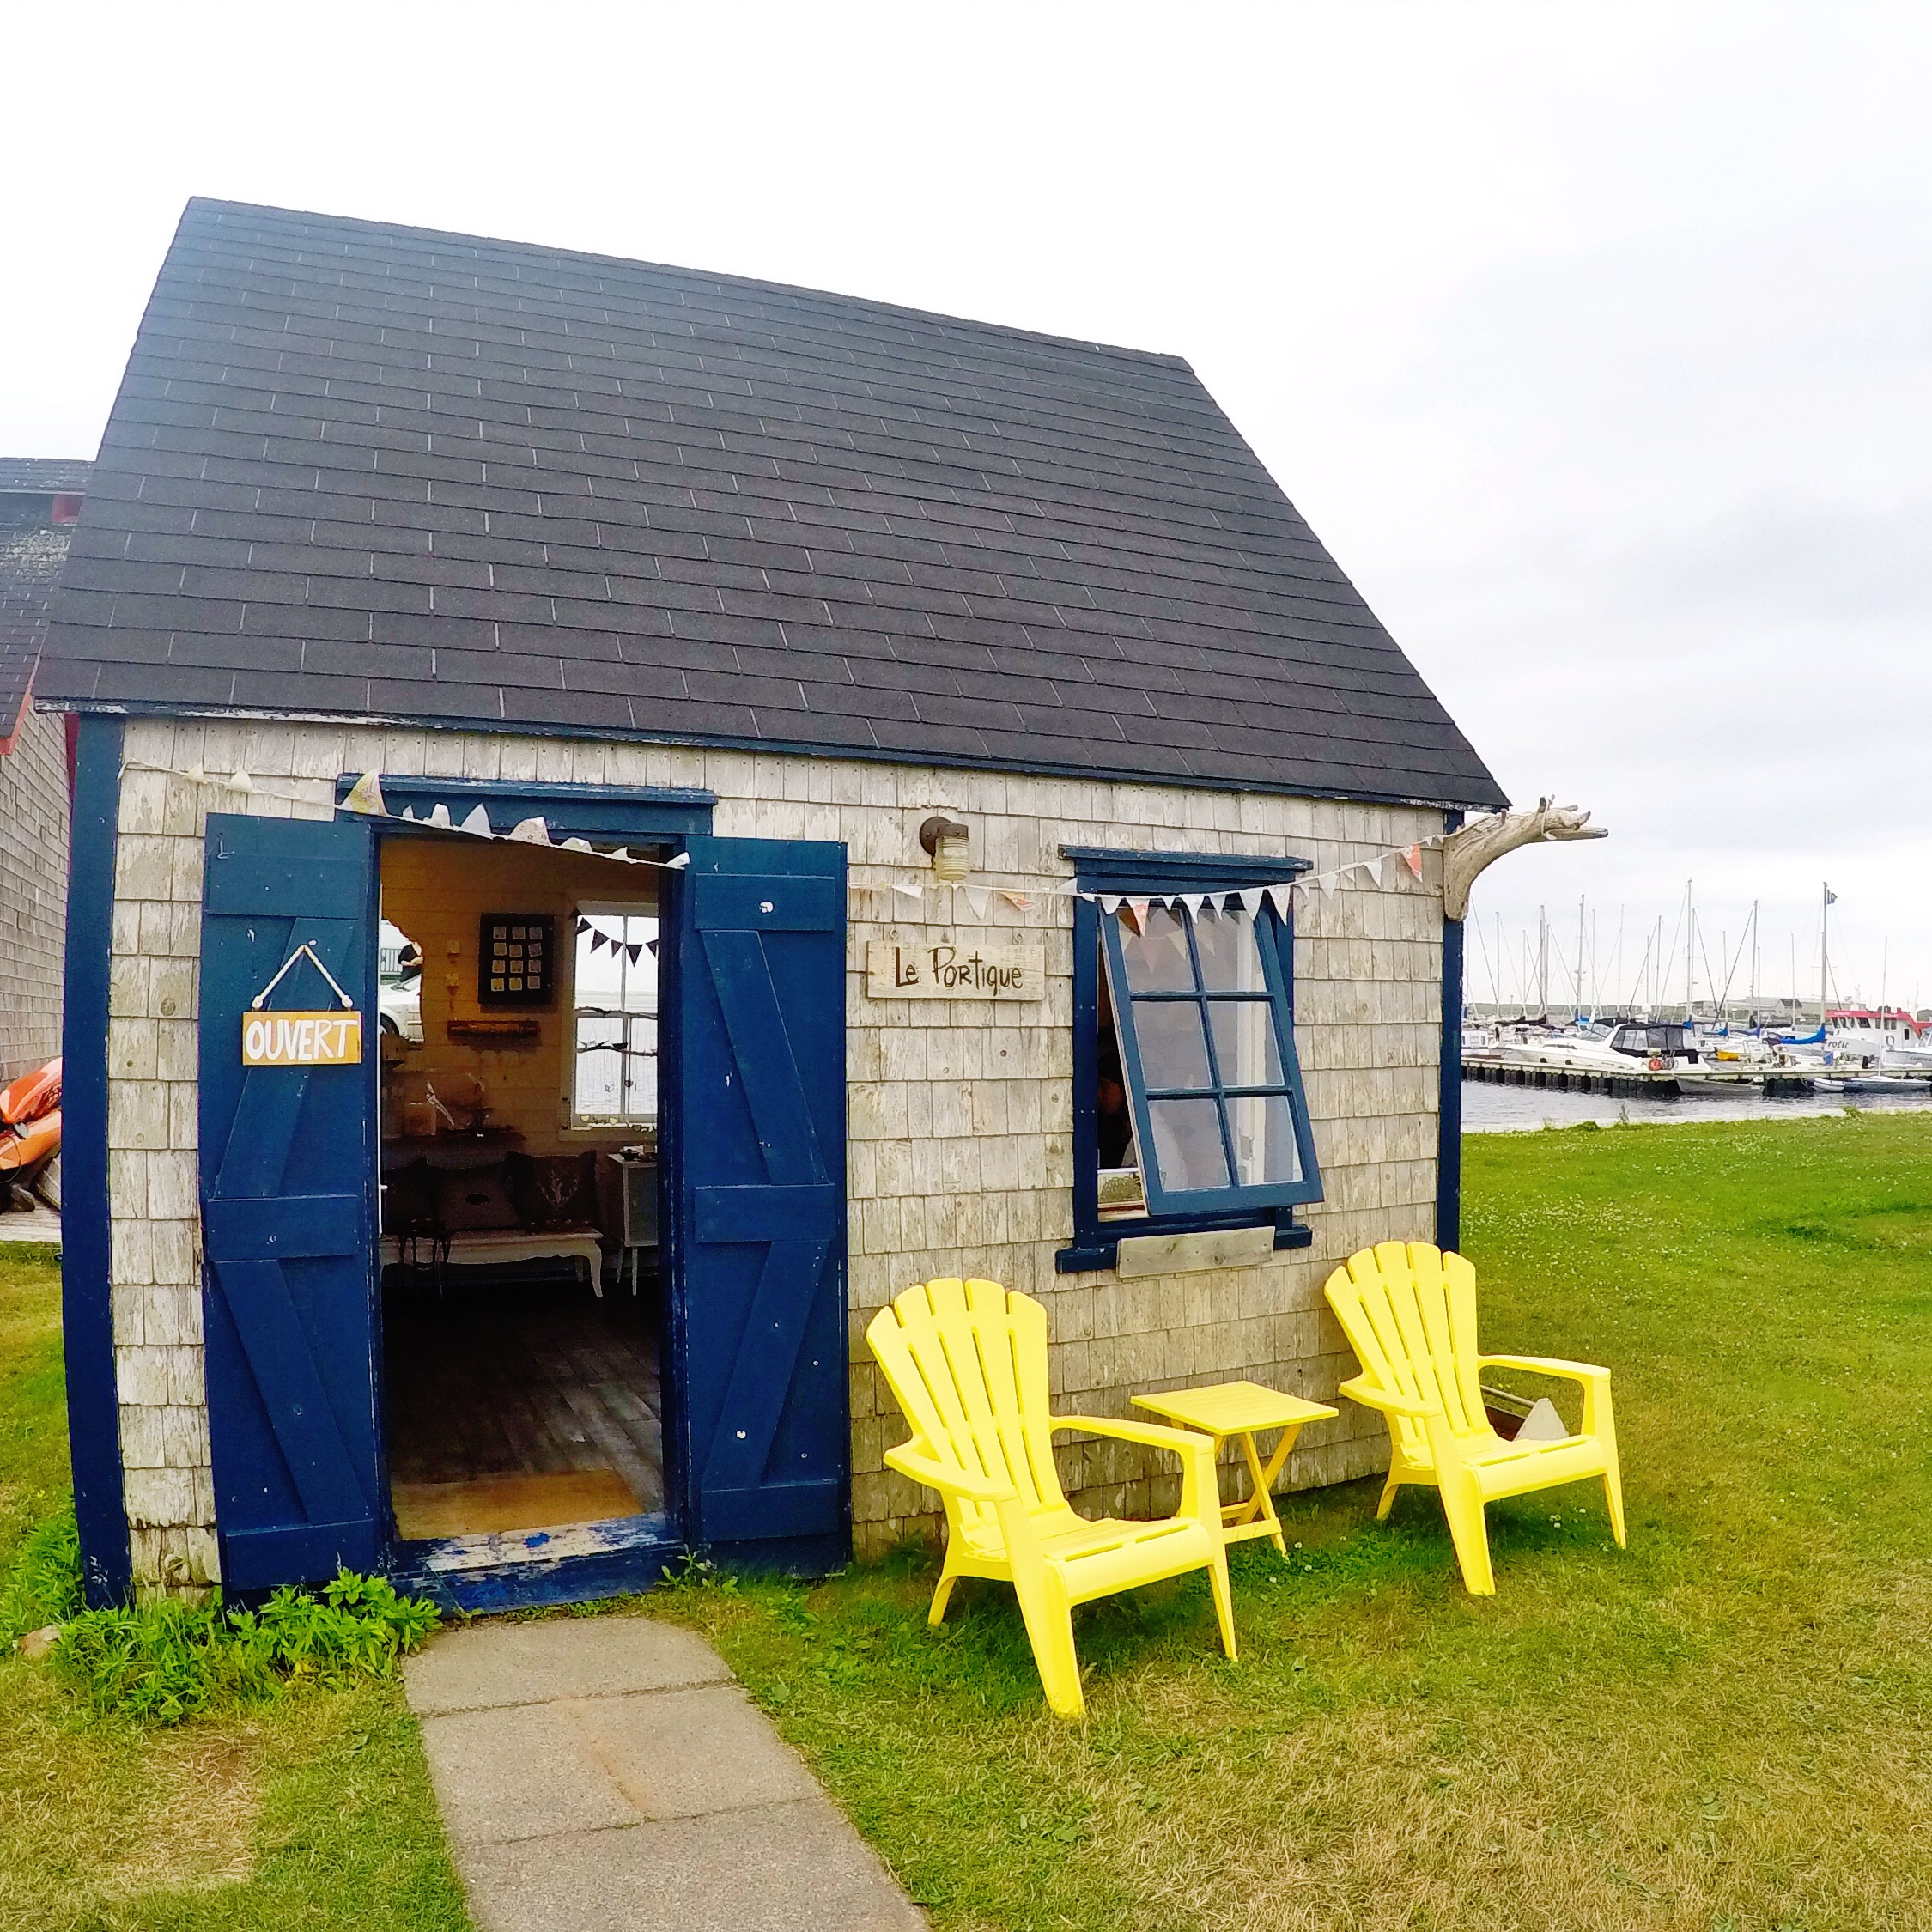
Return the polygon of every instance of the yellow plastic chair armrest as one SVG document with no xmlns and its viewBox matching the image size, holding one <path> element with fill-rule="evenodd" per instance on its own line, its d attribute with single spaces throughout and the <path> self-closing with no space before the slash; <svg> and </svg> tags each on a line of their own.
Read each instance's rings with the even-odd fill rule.
<svg viewBox="0 0 1932 1932">
<path fill-rule="evenodd" d="M 1050 1419 L 1048 1427 L 1053 1433 L 1077 1430 L 1190 1456 L 1197 1447 L 1212 1447 L 1208 1439 L 1199 1433 L 1169 1425 L 1101 1417 L 1071 1415 Z"/>
<path fill-rule="evenodd" d="M 1182 1491 L 1178 1516 L 1197 1516 L 1218 1535 L 1222 1519 L 1212 1442 L 1207 1436 L 1170 1425 L 1104 1417 L 1075 1415 L 1048 1419 L 1050 1432 L 1077 1431 L 1135 1443 L 1178 1455 L 1182 1464 Z"/>
<path fill-rule="evenodd" d="M 1611 1372 L 1607 1368 L 1565 1359 L 1510 1355 L 1485 1355 L 1479 1358 L 1479 1365 L 1483 1368 L 1499 1367 L 1546 1374 L 1583 1382 L 1609 1378 Z"/>
<path fill-rule="evenodd" d="M 946 1467 L 934 1459 L 918 1454 L 909 1443 L 885 1449 L 884 1460 L 889 1467 L 915 1481 L 940 1492 L 977 1503 L 993 1505 L 1017 1498 L 1018 1492 L 1012 1485 Z"/>
<path fill-rule="evenodd" d="M 1342 1382 L 1339 1391 L 1361 1405 L 1419 1421 L 1442 1417 L 1443 1413 L 1439 1403 L 1401 1396 L 1387 1392 L 1373 1385 L 1365 1376 Z"/>
</svg>

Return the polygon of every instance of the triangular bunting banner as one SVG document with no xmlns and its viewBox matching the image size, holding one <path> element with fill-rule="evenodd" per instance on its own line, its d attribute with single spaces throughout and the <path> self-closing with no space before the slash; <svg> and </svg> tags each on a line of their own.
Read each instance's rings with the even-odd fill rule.
<svg viewBox="0 0 1932 1932">
<path fill-rule="evenodd" d="M 357 779 L 342 802 L 341 809 L 360 814 L 387 816 L 387 808 L 382 796 L 378 775 L 374 772 L 364 772 Z"/>
<path fill-rule="evenodd" d="M 494 837 L 494 834 L 485 807 L 479 803 L 463 820 L 459 829 L 465 833 L 487 838 Z"/>
<path fill-rule="evenodd" d="M 1261 887 L 1251 887 L 1242 890 L 1239 896 L 1242 907 L 1251 918 L 1257 914 L 1262 901 L 1264 889 Z"/>
<path fill-rule="evenodd" d="M 1418 844 L 1413 844 L 1403 849 L 1402 857 L 1411 873 L 1418 878 L 1422 875 L 1421 847 Z"/>
</svg>

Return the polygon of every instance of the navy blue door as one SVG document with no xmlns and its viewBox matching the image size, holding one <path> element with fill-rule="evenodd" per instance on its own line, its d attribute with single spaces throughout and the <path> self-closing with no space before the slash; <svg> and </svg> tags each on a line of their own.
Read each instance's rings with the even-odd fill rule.
<svg viewBox="0 0 1932 1932">
<path fill-rule="evenodd" d="M 342 1563 L 363 1571 L 378 1566 L 381 1546 L 374 1278 L 376 1018 L 374 981 L 376 879 L 374 836 L 366 823 L 293 821 L 218 815 L 208 817 L 200 1003 L 200 1154 L 204 1221 L 206 1382 L 223 1582 L 234 1590 L 328 1578 Z M 307 941 L 364 1015 L 365 1061 L 356 1067 L 241 1066 L 242 1015 L 282 965 Z M 275 988 L 269 1010 L 322 1010 L 336 1004 L 326 981 L 304 959 Z"/>
<path fill-rule="evenodd" d="M 678 1202 L 677 1253 L 686 1496 L 694 1540 L 803 1568 L 835 1566 L 849 1550 L 845 1265 L 845 848 L 826 843 L 696 837 L 681 881 L 674 984 L 677 1026 L 671 1077 L 672 1167 Z"/>
</svg>

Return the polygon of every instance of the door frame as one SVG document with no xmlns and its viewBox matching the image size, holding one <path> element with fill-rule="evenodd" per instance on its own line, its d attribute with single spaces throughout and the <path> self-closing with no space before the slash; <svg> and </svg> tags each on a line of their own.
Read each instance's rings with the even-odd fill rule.
<svg viewBox="0 0 1932 1932">
<path fill-rule="evenodd" d="M 386 1354 L 381 1328 L 380 1246 L 372 1257 L 380 1459 L 387 1572 L 398 1587 L 469 1613 L 586 1601 L 649 1587 L 689 1550 L 693 1503 L 689 1492 L 681 1359 L 685 1328 L 677 1190 L 672 1179 L 679 1127 L 660 1112 L 658 1175 L 661 1266 L 665 1301 L 660 1374 L 666 1498 L 663 1513 L 544 1532 L 416 1541 L 398 1538 L 389 1502 Z M 716 794 L 700 789 L 427 778 L 382 773 L 379 783 L 392 814 L 409 809 L 422 818 L 441 803 L 456 823 L 480 804 L 499 831 L 533 816 L 544 818 L 554 841 L 572 837 L 658 848 L 675 859 L 692 835 L 708 835 Z M 679 949 L 674 939 L 683 872 L 660 872 L 659 1014 L 676 1012 Z M 659 1092 L 674 1090 L 679 1031 L 659 1019 Z M 345 816 L 342 805 L 361 774 L 343 774 L 337 781 L 337 816 Z M 374 957 L 380 921 L 372 918 L 368 943 Z M 378 882 L 383 829 L 378 818 Z"/>
</svg>

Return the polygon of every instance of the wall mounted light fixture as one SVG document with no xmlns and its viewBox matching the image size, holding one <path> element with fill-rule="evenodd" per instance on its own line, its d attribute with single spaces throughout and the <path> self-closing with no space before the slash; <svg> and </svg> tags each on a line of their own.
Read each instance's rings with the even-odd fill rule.
<svg viewBox="0 0 1932 1932">
<path fill-rule="evenodd" d="M 936 814 L 924 821 L 919 833 L 920 845 L 932 858 L 935 876 L 943 880 L 955 882 L 969 877 L 971 872 L 970 829 L 965 823 Z"/>
</svg>

